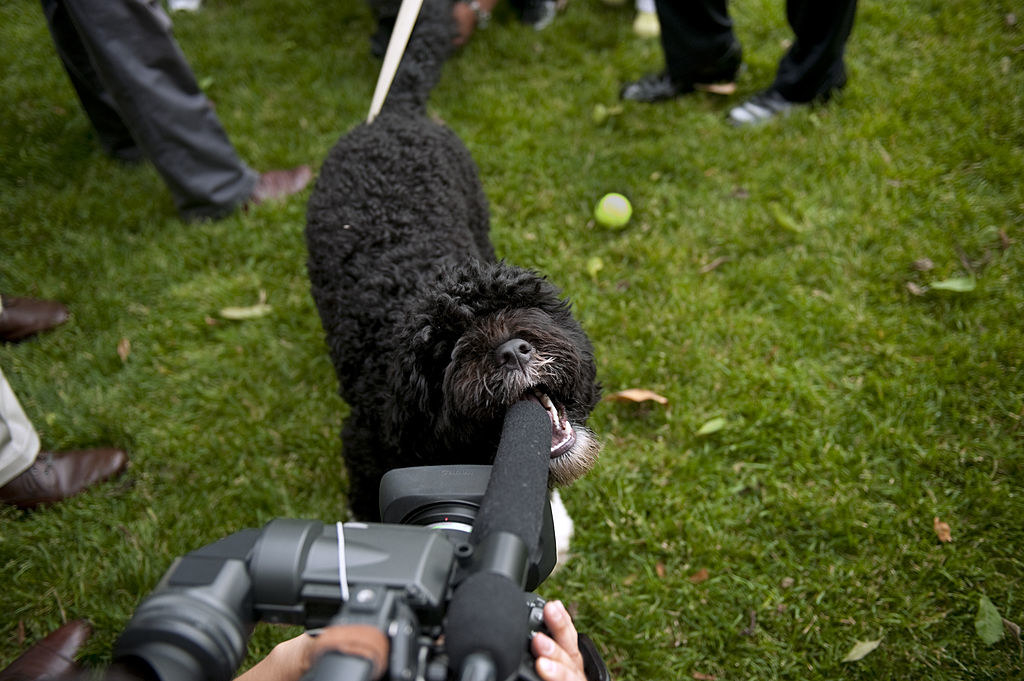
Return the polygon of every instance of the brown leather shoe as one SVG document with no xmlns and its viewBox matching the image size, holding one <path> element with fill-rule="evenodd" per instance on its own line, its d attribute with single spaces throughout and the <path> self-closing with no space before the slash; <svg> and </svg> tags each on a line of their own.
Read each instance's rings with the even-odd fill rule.
<svg viewBox="0 0 1024 681">
<path fill-rule="evenodd" d="M 307 165 L 302 165 L 289 170 L 272 170 L 261 174 L 247 203 L 255 205 L 271 200 L 281 199 L 301 191 L 307 186 L 313 176 L 311 168 Z"/>
<path fill-rule="evenodd" d="M 125 451 L 109 448 L 71 451 L 53 453 L 41 452 L 31 467 L 0 488 L 0 501 L 26 509 L 57 502 L 80 493 L 88 487 L 118 474 L 124 470 L 128 460 Z"/>
<path fill-rule="evenodd" d="M 51 329 L 67 321 L 69 317 L 68 309 L 62 304 L 54 301 L 4 296 L 0 300 L 2 307 L 0 311 L 0 341 L 18 341 L 39 332 Z"/>
<path fill-rule="evenodd" d="M 0 672 L 0 681 L 38 681 L 44 679 L 55 681 L 62 678 L 69 678 L 80 670 L 73 657 L 91 635 L 91 628 L 85 620 L 76 620 L 62 626 L 35 644 Z"/>
</svg>

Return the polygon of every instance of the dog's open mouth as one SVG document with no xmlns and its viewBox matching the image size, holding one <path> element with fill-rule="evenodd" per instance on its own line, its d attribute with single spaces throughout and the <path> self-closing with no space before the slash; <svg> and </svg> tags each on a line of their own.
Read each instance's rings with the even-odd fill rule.
<svg viewBox="0 0 1024 681">
<path fill-rule="evenodd" d="M 548 413 L 551 424 L 552 435 L 551 439 L 550 458 L 556 458 L 569 451 L 576 442 L 576 434 L 565 413 L 565 409 L 552 400 L 548 395 L 539 389 L 535 389 L 523 397 L 527 399 L 533 399 L 540 403 Z"/>
</svg>

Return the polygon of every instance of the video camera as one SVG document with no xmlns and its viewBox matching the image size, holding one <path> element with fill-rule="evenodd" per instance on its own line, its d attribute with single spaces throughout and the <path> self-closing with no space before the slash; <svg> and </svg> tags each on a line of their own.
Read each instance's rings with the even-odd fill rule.
<svg viewBox="0 0 1024 681">
<path fill-rule="evenodd" d="M 139 606 L 114 647 L 114 664 L 136 677 L 158 681 L 229 681 L 244 658 L 248 638 L 256 621 L 297 624 L 311 630 L 334 625 L 368 626 L 386 635 L 386 677 L 392 681 L 505 680 L 538 681 L 529 649 L 530 633 L 543 629 L 541 598 L 531 593 L 549 574 L 555 563 L 554 531 L 546 491 L 549 422 L 543 410 L 521 402 L 509 409 L 494 466 L 441 466 L 392 470 L 383 478 L 379 497 L 383 523 L 326 524 L 315 520 L 275 519 L 260 529 L 244 529 L 177 559 L 155 588 Z M 383 670 L 367 654 L 325 654 L 304 679 L 351 681 L 373 678 Z M 608 679 L 607 671 L 591 643 L 586 651 L 588 678 Z M 513 475 L 521 487 L 507 490 Z M 507 502 L 514 496 L 521 514 Z"/>
</svg>

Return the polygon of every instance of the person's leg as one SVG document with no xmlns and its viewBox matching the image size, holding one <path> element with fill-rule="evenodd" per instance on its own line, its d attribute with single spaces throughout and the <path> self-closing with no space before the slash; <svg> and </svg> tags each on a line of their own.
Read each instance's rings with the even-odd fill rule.
<svg viewBox="0 0 1024 681">
<path fill-rule="evenodd" d="M 771 87 L 730 110 L 727 118 L 735 125 L 755 124 L 785 115 L 795 107 L 827 101 L 833 93 L 846 85 L 847 76 L 844 61 L 845 46 L 852 30 L 857 0 L 836 0 L 832 2 L 818 2 L 814 0 L 787 0 L 787 18 L 795 34 L 795 41 L 780 62 L 776 77 Z"/>
<path fill-rule="evenodd" d="M 701 82 L 701 77 L 722 75 L 719 61 L 737 46 L 738 42 L 733 31 L 733 24 L 728 12 L 728 0 L 656 0 L 655 4 L 662 30 L 661 39 L 668 73 L 678 82 Z M 732 72 L 724 75 L 735 75 L 735 66 Z"/>
<path fill-rule="evenodd" d="M 0 487 L 2 487 L 32 466 L 40 450 L 40 442 L 36 432 L 17 399 L 2 370 L 0 370 Z"/>
<path fill-rule="evenodd" d="M 736 38 L 728 11 L 727 0 L 655 0 L 660 28 L 660 37 L 665 59 L 665 72 L 625 84 L 620 93 L 620 97 L 627 100 L 648 102 L 659 101 L 691 92 L 704 86 L 733 80 L 741 64 L 742 52 L 740 44 Z"/>
<path fill-rule="evenodd" d="M 13 505 L 23 509 L 30 509 L 57 502 L 78 494 L 94 484 L 108 479 L 122 472 L 128 463 L 127 454 L 121 450 L 108 448 L 55 452 L 41 451 L 39 437 L 22 408 L 1 369 L 0 372 L 0 503 Z"/>
<path fill-rule="evenodd" d="M 192 70 L 171 33 L 171 21 L 156 0 L 60 0 L 72 19 L 93 67 L 139 146 L 153 163 L 169 187 L 179 212 L 186 218 L 215 218 L 225 216 L 251 196 L 259 176 L 241 161 L 221 125 L 209 100 L 199 88 Z"/>
<path fill-rule="evenodd" d="M 90 120 L 104 150 L 110 155 L 121 160 L 130 161 L 142 160 L 143 155 L 121 117 L 113 100 L 103 86 L 90 62 L 89 57 L 73 23 L 64 6 L 57 0 L 42 0 L 43 12 L 58 55 L 72 83 L 83 109 Z"/>
<path fill-rule="evenodd" d="M 787 18 L 794 32 L 795 40 L 780 62 L 772 88 L 789 101 L 801 103 L 827 99 L 833 91 L 840 89 L 846 84 L 847 76 L 844 61 L 845 48 L 853 27 L 856 9 L 856 0 L 833 0 L 827 3 L 816 0 L 787 0 Z"/>
</svg>

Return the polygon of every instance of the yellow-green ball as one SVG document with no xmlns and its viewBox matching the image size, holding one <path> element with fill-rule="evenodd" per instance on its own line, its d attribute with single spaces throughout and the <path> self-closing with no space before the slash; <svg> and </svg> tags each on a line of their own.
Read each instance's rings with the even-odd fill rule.
<svg viewBox="0 0 1024 681">
<path fill-rule="evenodd" d="M 594 211 L 594 217 L 599 224 L 605 227 L 618 229 L 626 226 L 632 217 L 632 206 L 627 198 L 621 194 L 612 192 L 603 196 L 597 204 Z"/>
</svg>

